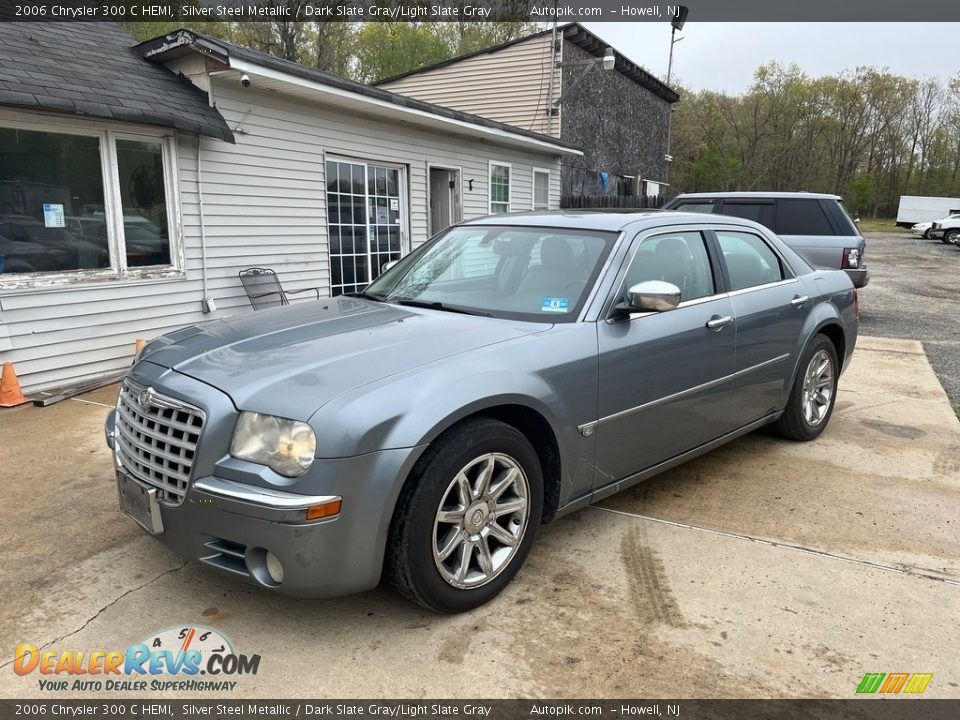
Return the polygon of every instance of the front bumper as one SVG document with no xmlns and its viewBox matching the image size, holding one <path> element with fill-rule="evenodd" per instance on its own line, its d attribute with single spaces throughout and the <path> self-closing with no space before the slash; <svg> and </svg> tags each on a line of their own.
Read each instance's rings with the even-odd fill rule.
<svg viewBox="0 0 960 720">
<path fill-rule="evenodd" d="M 193 559 L 255 585 L 286 594 L 303 597 L 330 597 L 370 590 L 379 583 L 390 521 L 400 487 L 422 448 L 400 448 L 343 459 L 317 459 L 307 474 L 310 488 L 322 488 L 322 495 L 304 495 L 237 481 L 248 464 L 228 457 L 217 462 L 220 472 L 193 479 L 181 505 L 160 505 L 163 532 L 152 536 L 183 557 Z M 342 499 L 341 511 L 337 516 L 317 521 L 306 521 L 305 508 L 336 496 Z M 274 554 L 283 566 L 283 581 L 277 584 L 266 570 L 266 551 Z M 104 431 L 109 445 L 113 445 L 115 410 L 108 415 Z"/>
<path fill-rule="evenodd" d="M 845 271 L 848 275 L 853 283 L 854 287 L 859 289 L 865 287 L 869 282 L 870 277 L 868 269 L 866 266 L 854 269 L 845 269 Z"/>
</svg>

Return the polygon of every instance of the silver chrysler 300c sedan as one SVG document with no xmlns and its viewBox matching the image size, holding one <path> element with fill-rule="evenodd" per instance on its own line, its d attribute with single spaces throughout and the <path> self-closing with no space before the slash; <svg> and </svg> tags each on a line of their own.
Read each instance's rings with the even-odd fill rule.
<svg viewBox="0 0 960 720">
<path fill-rule="evenodd" d="M 125 380 L 105 431 L 115 457 L 121 509 L 179 554 L 280 592 L 317 598 L 373 589 L 385 574 L 404 595 L 436 611 L 463 612 L 489 600 L 506 586 L 524 562 L 540 524 L 585 506 L 768 423 L 793 440 L 814 440 L 830 421 L 840 373 L 850 359 L 857 336 L 857 294 L 845 272 L 812 268 L 762 225 L 737 218 L 669 212 L 636 213 L 545 213 L 489 217 L 455 226 L 412 252 L 360 293 L 247 314 L 183 329 L 149 342 Z"/>
</svg>

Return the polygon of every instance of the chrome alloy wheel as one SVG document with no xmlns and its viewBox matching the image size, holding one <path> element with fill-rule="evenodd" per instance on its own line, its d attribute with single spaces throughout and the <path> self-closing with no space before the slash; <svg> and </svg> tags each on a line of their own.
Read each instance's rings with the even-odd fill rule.
<svg viewBox="0 0 960 720">
<path fill-rule="evenodd" d="M 499 575 L 509 564 L 518 551 L 527 528 L 530 509 L 528 480 L 520 464 L 510 456 L 498 453 L 487 453 L 472 460 L 455 476 L 444 493 L 435 519 L 432 539 L 434 561 L 443 578 L 452 586 L 462 589 L 472 589 L 485 585 Z"/>
<path fill-rule="evenodd" d="M 812 427 L 818 426 L 827 415 L 835 389 L 834 371 L 830 356 L 826 351 L 821 349 L 812 356 L 805 372 L 802 395 L 803 414 L 805 422 Z"/>
</svg>

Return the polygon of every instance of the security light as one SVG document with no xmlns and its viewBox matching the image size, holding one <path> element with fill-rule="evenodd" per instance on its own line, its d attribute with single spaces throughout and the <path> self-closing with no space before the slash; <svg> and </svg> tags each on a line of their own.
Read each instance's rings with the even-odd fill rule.
<svg viewBox="0 0 960 720">
<path fill-rule="evenodd" d="M 674 30 L 678 31 L 682 30 L 689 12 L 689 8 L 685 6 L 680 6 L 678 14 L 672 19 L 671 24 Z"/>
<path fill-rule="evenodd" d="M 606 72 L 614 69 L 616 59 L 615 57 L 615 53 L 612 47 L 607 47 L 602 60 L 602 67 Z"/>
</svg>

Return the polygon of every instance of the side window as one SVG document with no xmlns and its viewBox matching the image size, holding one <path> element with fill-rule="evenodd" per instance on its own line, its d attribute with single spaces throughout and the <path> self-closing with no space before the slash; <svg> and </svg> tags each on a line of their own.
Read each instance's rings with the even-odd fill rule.
<svg viewBox="0 0 960 720">
<path fill-rule="evenodd" d="M 760 237 L 751 233 L 722 230 L 715 231 L 730 278 L 731 290 L 738 290 L 780 281 L 785 278 L 779 258 Z"/>
<path fill-rule="evenodd" d="M 681 302 L 715 294 L 710 262 L 705 243 L 701 233 L 692 231 L 653 236 L 642 241 L 628 269 L 618 302 L 625 299 L 627 289 L 638 283 L 651 280 L 659 280 L 675 284 L 681 291 Z"/>
<path fill-rule="evenodd" d="M 679 203 L 670 209 L 685 212 L 708 213 L 713 213 L 715 208 L 715 203 L 711 200 L 699 200 L 695 201 L 684 201 Z"/>
<path fill-rule="evenodd" d="M 751 202 L 739 202 L 725 201 L 720 212 L 725 215 L 736 217 L 753 221 L 761 224 L 773 230 L 774 218 L 774 205 L 769 202 L 765 203 Z"/>
<path fill-rule="evenodd" d="M 779 235 L 797 235 L 830 236 L 835 234 L 833 229 L 818 199 L 779 199 L 777 202 L 776 219 L 774 230 Z"/>
</svg>

